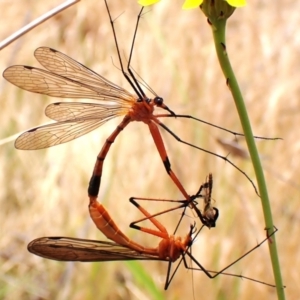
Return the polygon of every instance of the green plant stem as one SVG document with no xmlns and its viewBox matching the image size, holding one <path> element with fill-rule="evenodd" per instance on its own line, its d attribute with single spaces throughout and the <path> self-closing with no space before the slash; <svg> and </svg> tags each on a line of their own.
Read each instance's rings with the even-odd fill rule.
<svg viewBox="0 0 300 300">
<path fill-rule="evenodd" d="M 230 63 L 226 49 L 225 35 L 226 23 L 226 19 L 219 19 L 212 24 L 211 26 L 213 34 L 215 46 L 218 58 L 227 83 L 234 99 L 249 151 L 253 166 L 255 172 L 263 210 L 267 234 L 270 234 L 274 229 L 270 204 L 266 184 L 262 167 L 254 139 L 250 123 L 244 101 L 236 79 Z M 277 250 L 275 234 L 272 238 L 272 242 L 269 242 L 269 249 L 273 270 L 277 291 L 278 299 L 285 299 L 285 295 L 283 285 Z"/>
</svg>

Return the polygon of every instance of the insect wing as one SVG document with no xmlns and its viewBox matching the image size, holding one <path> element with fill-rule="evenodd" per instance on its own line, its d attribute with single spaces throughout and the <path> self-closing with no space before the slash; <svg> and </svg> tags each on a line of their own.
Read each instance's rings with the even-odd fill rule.
<svg viewBox="0 0 300 300">
<path fill-rule="evenodd" d="M 95 129 L 103 124 L 106 120 L 96 119 L 92 119 L 90 120 L 83 120 L 65 121 L 42 126 L 35 128 L 23 133 L 17 138 L 15 142 L 15 146 L 17 149 L 28 150 L 33 150 L 42 149 L 57 145 L 71 141 Z"/>
<path fill-rule="evenodd" d="M 129 248 L 110 242 L 91 240 L 62 237 L 43 237 L 31 241 L 28 245 L 28 251 L 36 255 L 49 259 L 61 261 L 80 261 L 84 262 L 103 261 L 134 260 L 162 260 L 155 256 L 141 254 Z"/>
<path fill-rule="evenodd" d="M 87 67 L 68 56 L 54 49 L 46 47 L 41 47 L 35 50 L 34 54 L 36 58 L 40 63 L 44 67 L 49 71 L 56 74 L 69 78 L 69 79 L 83 83 L 92 87 L 99 88 L 99 86 L 112 86 L 119 90 L 127 91 L 125 90 L 103 77 Z"/>
<path fill-rule="evenodd" d="M 41 47 L 36 50 L 34 54 L 36 58 L 40 63 L 44 67 L 51 72 L 65 77 L 78 82 L 85 85 L 92 90 L 97 91 L 104 96 L 107 95 L 109 99 L 120 100 L 131 100 L 136 98 L 124 89 L 113 83 L 95 72 L 87 67 L 66 55 L 54 49 L 46 47 Z"/>
<path fill-rule="evenodd" d="M 103 120 L 103 122 L 107 122 L 109 120 L 115 117 L 126 114 L 128 112 L 128 108 L 122 106 L 117 104 L 113 104 L 109 105 L 107 104 L 103 105 L 98 103 L 92 103 L 70 102 L 56 102 L 58 103 L 53 103 L 47 106 L 45 112 L 46 116 L 54 120 L 59 121 L 77 120 L 82 119 L 82 120 L 95 119 Z"/>
<path fill-rule="evenodd" d="M 35 56 L 39 61 L 48 71 L 34 67 L 18 65 L 9 67 L 3 73 L 4 78 L 13 84 L 21 88 L 31 92 L 43 94 L 55 97 L 66 98 L 85 98 L 97 100 L 118 102 L 123 104 L 127 103 L 131 103 L 135 101 L 136 97 L 120 87 L 116 85 L 79 63 L 67 56 L 51 48 L 42 47 L 35 50 Z"/>
<path fill-rule="evenodd" d="M 36 93 L 43 94 L 55 97 L 66 98 L 87 98 L 94 99 L 103 100 L 103 97 L 99 97 L 97 92 L 93 91 L 77 82 L 61 76 L 52 73 L 45 70 L 40 69 L 28 66 L 15 65 L 17 66 L 12 66 L 6 69 L 3 73 L 4 78 L 13 84 L 25 90 Z"/>
</svg>

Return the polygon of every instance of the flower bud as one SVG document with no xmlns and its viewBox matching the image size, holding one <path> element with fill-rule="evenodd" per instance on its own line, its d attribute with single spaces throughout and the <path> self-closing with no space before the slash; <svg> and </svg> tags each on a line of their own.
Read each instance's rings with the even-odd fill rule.
<svg viewBox="0 0 300 300">
<path fill-rule="evenodd" d="M 204 14 L 208 17 L 209 21 L 213 24 L 216 21 L 222 19 L 228 19 L 233 13 L 235 9 L 235 7 L 233 7 L 226 2 L 228 1 L 222 0 L 203 0 L 203 2 L 200 6 L 200 7 Z"/>
</svg>

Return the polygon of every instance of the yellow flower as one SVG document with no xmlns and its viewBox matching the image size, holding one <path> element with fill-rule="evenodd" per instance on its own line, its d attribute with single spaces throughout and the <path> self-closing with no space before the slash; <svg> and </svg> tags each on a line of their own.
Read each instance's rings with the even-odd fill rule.
<svg viewBox="0 0 300 300">
<path fill-rule="evenodd" d="M 139 4 L 143 6 L 148 6 L 156 3 L 160 1 L 161 0 L 139 0 L 138 3 Z"/>
<path fill-rule="evenodd" d="M 203 0 L 186 0 L 184 3 L 182 8 L 185 9 L 192 9 L 197 8 L 202 4 Z M 246 5 L 246 0 L 227 0 L 227 3 L 232 6 L 235 7 L 241 7 Z"/>
<path fill-rule="evenodd" d="M 183 5 L 182 8 L 183 9 L 191 9 L 198 8 L 203 1 L 204 0 L 186 0 Z"/>
<path fill-rule="evenodd" d="M 182 8 L 185 9 L 191 9 L 198 8 L 203 2 L 203 0 L 186 0 L 183 5 Z M 246 0 L 227 0 L 227 2 L 230 5 L 234 7 L 241 7 L 246 5 Z M 138 0 L 138 4 L 142 5 L 143 6 L 148 6 L 156 3 L 160 1 L 161 0 Z"/>
<path fill-rule="evenodd" d="M 241 7 L 246 5 L 246 0 L 227 0 L 228 4 L 234 7 Z"/>
</svg>

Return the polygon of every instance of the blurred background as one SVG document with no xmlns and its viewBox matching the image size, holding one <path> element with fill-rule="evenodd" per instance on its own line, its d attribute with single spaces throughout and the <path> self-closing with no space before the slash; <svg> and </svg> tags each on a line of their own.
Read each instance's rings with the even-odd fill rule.
<svg viewBox="0 0 300 300">
<path fill-rule="evenodd" d="M 21 151 L 14 148 L 13 142 L 5 142 L 5 138 L 50 121 L 44 116 L 44 110 L 49 103 L 62 100 L 20 90 L 2 78 L 0 82 L 1 89 L 0 204 L 0 299 L 184 299 L 253 299 L 253 293 L 261 299 L 276 299 L 275 288 L 223 275 L 211 280 L 201 272 L 187 270 L 182 266 L 167 291 L 163 290 L 167 264 L 163 262 L 144 262 L 68 263 L 46 260 L 28 253 L 26 246 L 32 239 L 44 236 L 63 236 L 106 240 L 89 219 L 87 188 L 96 158 L 105 140 L 122 119 L 113 120 L 89 134 L 66 144 L 39 151 Z M 274 2 L 253 0 L 245 7 L 236 11 L 227 24 L 227 49 L 243 93 L 255 135 L 282 138 L 281 142 L 256 140 L 265 172 L 275 224 L 279 230 L 276 235 L 283 278 L 288 298 L 296 299 L 299 294 L 300 260 L 297 237 L 300 233 L 299 195 L 300 191 L 299 120 L 300 107 L 298 97 L 300 86 L 300 38 L 297 33 L 300 23 L 299 15 L 300 3 L 287 0 Z M 234 131 L 241 132 L 238 116 L 216 58 L 210 28 L 200 10 L 181 11 L 182 1 L 165 0 L 145 11 L 139 27 L 131 66 L 166 103 L 177 114 L 189 114 Z M 166 132 L 162 132 L 172 166 L 188 193 L 194 194 L 210 172 L 214 175 L 213 198 L 221 213 L 216 228 L 203 230 L 193 246 L 193 255 L 206 269 L 218 271 L 265 238 L 264 223 L 260 201 L 248 180 L 229 164 L 220 159 L 179 143 Z M 40 67 L 33 55 L 35 49 L 41 46 L 50 46 L 77 60 L 108 79 L 133 92 L 119 70 L 114 41 L 104 1 L 84 0 L 42 24 L 1 51 L 0 67 L 2 73 L 8 66 L 19 64 Z M 136 241 L 146 246 L 157 245 L 158 239 L 128 228 L 129 223 L 142 216 L 127 200 L 132 196 L 178 199 L 184 199 L 166 173 L 148 130 L 143 123 L 131 123 L 118 137 L 105 161 L 99 200 L 105 205 L 122 230 Z M 169 128 L 184 140 L 229 158 L 256 182 L 250 160 L 236 156 L 217 141 L 233 142 L 234 136 L 192 120 L 171 118 L 163 121 Z M 0 41 L 63 1 L 4 1 L 0 2 L 1 16 Z M 127 60 L 140 7 L 135 1 L 109 1 L 122 55 Z M 240 274 L 269 283 L 274 282 L 266 243 L 229 269 L 229 273 Z M 180 212 L 176 212 L 159 218 L 172 234 Z M 169 206 L 162 203 L 143 203 L 151 213 L 160 211 Z M 194 222 L 193 214 L 189 212 L 180 232 L 186 234 L 189 224 Z M 247 149 L 242 137 L 237 145 Z"/>
</svg>

